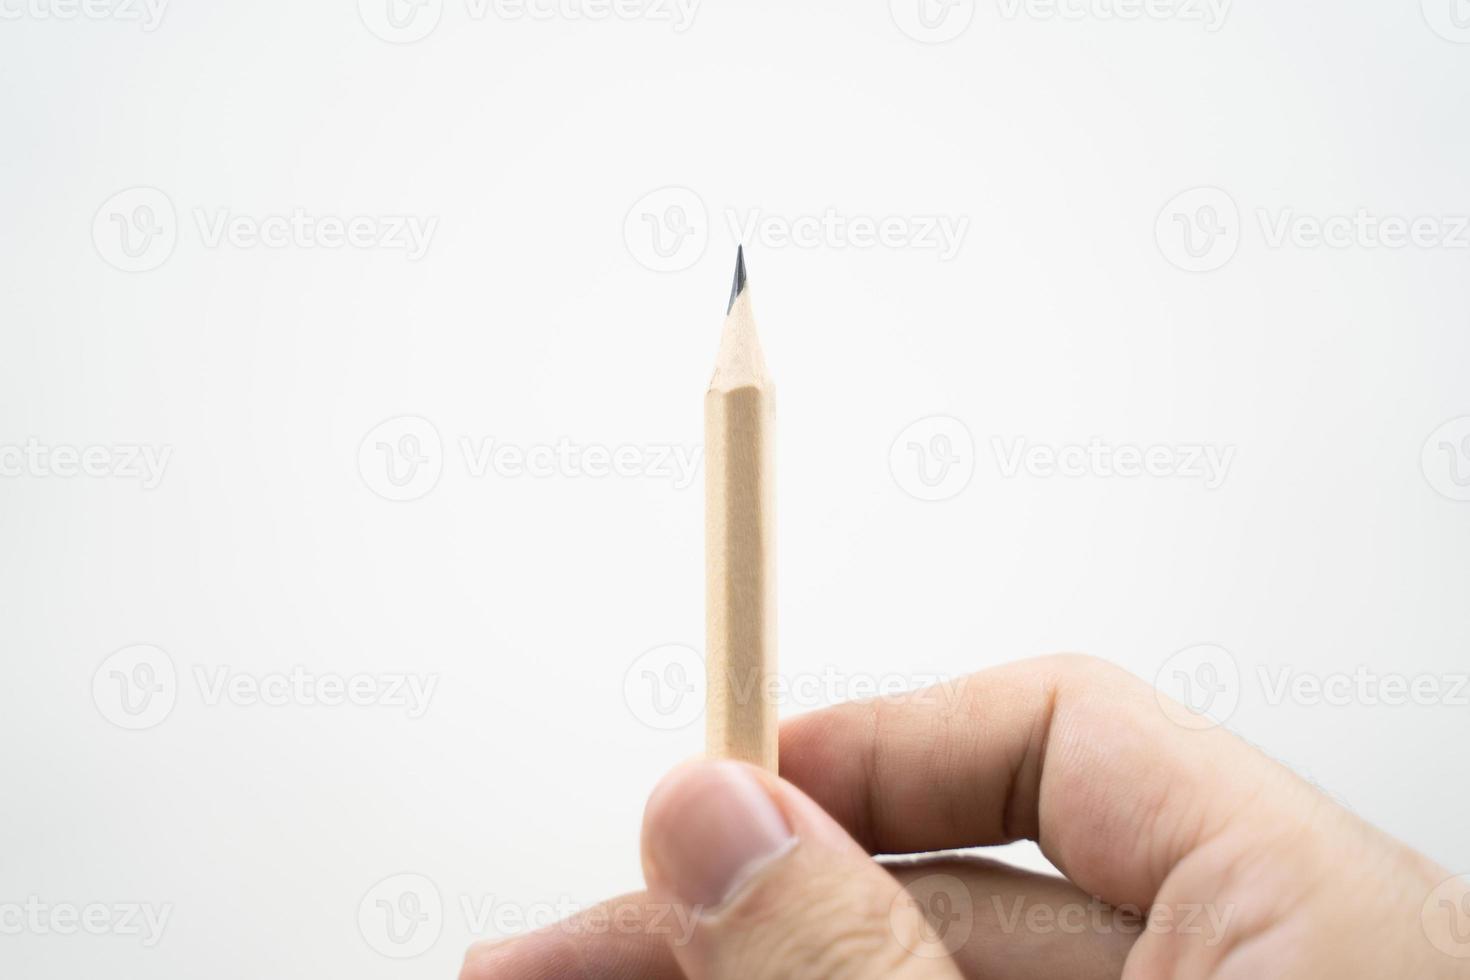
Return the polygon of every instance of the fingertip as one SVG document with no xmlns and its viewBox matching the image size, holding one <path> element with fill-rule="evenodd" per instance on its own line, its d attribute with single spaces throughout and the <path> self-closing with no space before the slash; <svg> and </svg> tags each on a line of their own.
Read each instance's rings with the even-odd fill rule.
<svg viewBox="0 0 1470 980">
<path fill-rule="evenodd" d="M 754 868 L 790 849 L 796 835 L 775 796 L 776 782 L 753 767 L 738 762 L 702 760 L 679 765 L 660 782 L 651 795 L 645 811 L 642 840 L 643 861 L 646 880 L 652 892 L 691 908 L 713 908 L 723 904 Z"/>
</svg>

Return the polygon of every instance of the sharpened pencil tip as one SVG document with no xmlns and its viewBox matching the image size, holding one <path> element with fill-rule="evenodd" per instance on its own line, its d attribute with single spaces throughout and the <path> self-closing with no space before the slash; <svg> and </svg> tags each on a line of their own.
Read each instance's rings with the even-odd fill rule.
<svg viewBox="0 0 1470 980">
<path fill-rule="evenodd" d="M 747 275 L 744 260 L 742 243 L 737 250 L 737 260 L 731 294 L 727 309 L 727 314 L 732 310 L 736 301 L 747 285 Z"/>
</svg>

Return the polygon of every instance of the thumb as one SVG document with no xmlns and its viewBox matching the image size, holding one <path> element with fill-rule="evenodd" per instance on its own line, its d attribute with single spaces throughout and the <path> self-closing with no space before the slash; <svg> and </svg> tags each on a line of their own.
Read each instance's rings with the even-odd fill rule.
<svg viewBox="0 0 1470 980">
<path fill-rule="evenodd" d="M 904 980 L 947 980 L 961 976 L 941 942 L 902 887 L 813 802 L 793 786 L 761 770 L 736 762 L 704 761 L 685 764 L 666 776 L 651 796 L 644 816 L 642 848 L 644 872 L 653 902 L 669 905 L 692 929 L 668 931 L 675 958 L 690 980 L 773 980 L 792 977 L 820 977 L 842 980 L 895 977 Z"/>
</svg>

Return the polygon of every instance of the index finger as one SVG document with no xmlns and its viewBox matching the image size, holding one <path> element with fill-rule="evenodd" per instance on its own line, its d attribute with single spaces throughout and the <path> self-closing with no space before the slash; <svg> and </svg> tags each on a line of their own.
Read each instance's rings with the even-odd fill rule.
<svg viewBox="0 0 1470 980">
<path fill-rule="evenodd" d="M 1078 885 L 1113 902 L 1145 904 L 1153 900 L 1168 873 L 1183 857 L 1227 826 L 1241 809 L 1269 786 L 1306 788 L 1291 774 L 1224 730 L 1191 731 L 1173 723 L 1160 709 L 1154 690 L 1123 670 L 1091 657 L 1057 656 L 1003 666 L 902 699 L 845 704 L 787 721 L 781 729 L 780 774 L 806 791 L 873 853 L 909 853 L 1031 840 Z"/>
</svg>

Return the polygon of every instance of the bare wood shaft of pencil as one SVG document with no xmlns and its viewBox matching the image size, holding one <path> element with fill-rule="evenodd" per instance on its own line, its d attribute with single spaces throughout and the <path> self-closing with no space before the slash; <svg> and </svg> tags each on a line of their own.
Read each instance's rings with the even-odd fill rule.
<svg viewBox="0 0 1470 980">
<path fill-rule="evenodd" d="M 713 757 L 737 759 L 777 771 L 778 716 L 775 700 L 776 632 L 774 539 L 774 396 L 755 331 L 748 288 L 737 295 L 725 324 L 715 371 L 705 402 L 707 619 L 707 752 Z"/>
</svg>

